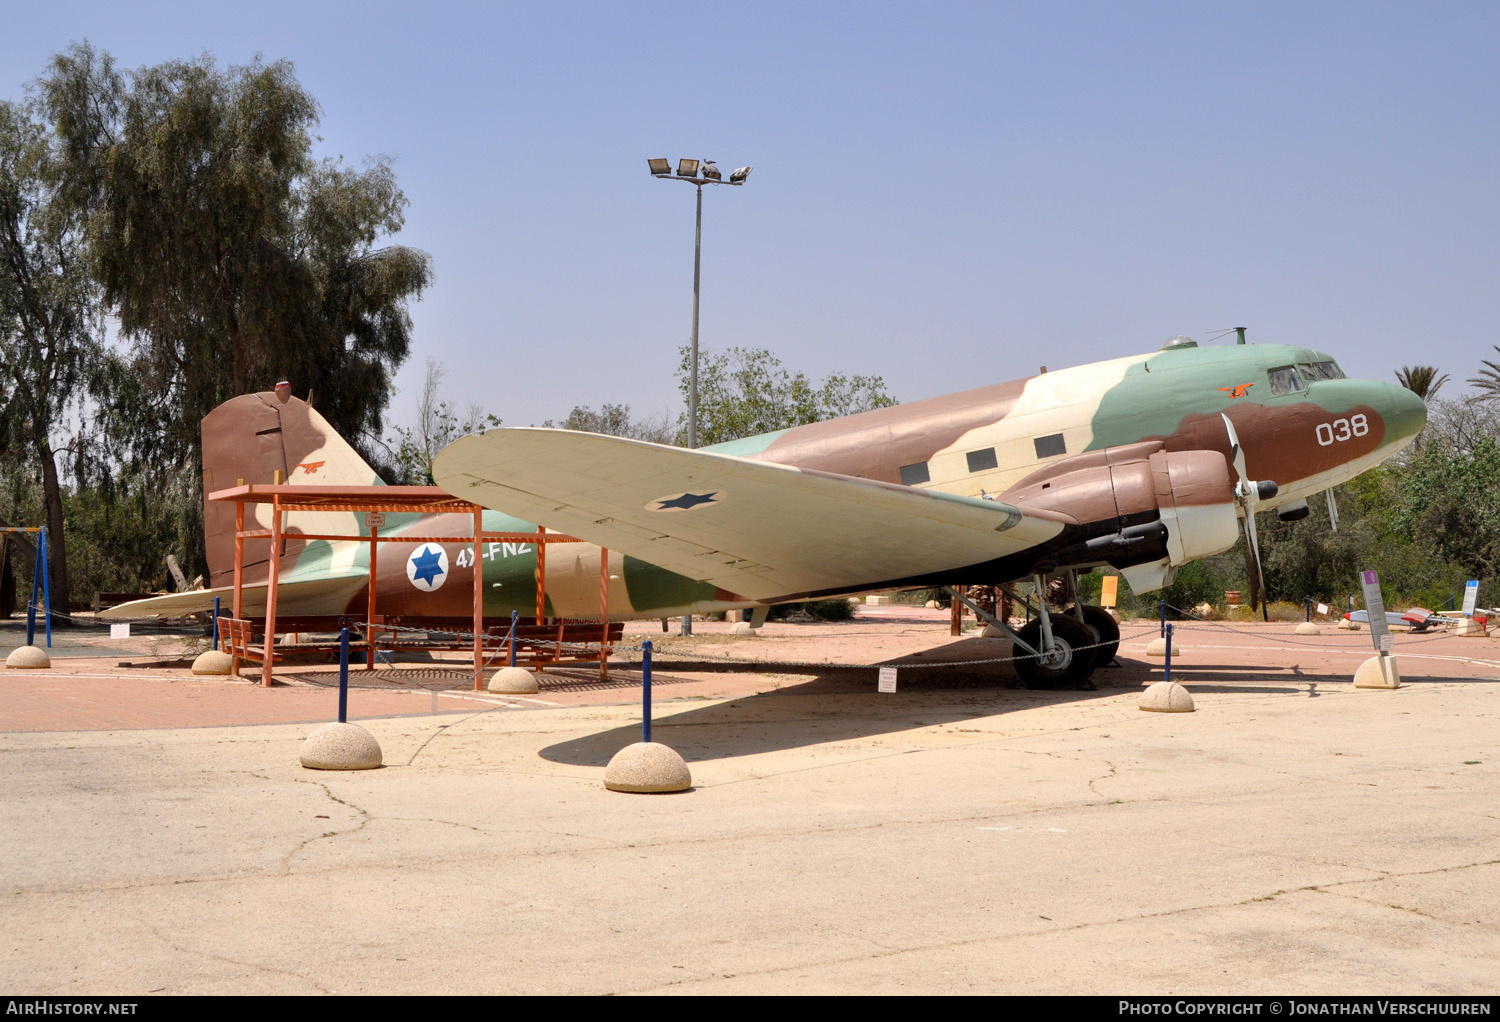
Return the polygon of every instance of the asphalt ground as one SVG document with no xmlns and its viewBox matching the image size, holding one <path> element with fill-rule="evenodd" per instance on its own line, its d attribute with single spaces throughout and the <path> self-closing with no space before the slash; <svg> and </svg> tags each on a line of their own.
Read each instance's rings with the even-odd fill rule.
<svg viewBox="0 0 1500 1022">
<path fill-rule="evenodd" d="M 1006 641 L 948 637 L 945 613 L 868 607 L 854 623 L 775 625 L 744 639 L 702 622 L 691 640 L 632 624 L 626 638 L 656 641 L 654 737 L 685 756 L 695 787 L 678 795 L 627 795 L 603 789 L 603 767 L 618 749 L 640 738 L 637 669 L 548 671 L 536 698 L 513 699 L 472 692 L 461 659 L 351 674 L 350 712 L 383 747 L 382 770 L 333 774 L 302 769 L 298 747 L 337 707 L 327 663 L 287 664 L 270 690 L 246 679 L 193 679 L 184 665 L 203 637 L 165 629 L 124 640 L 69 632 L 50 671 L 0 671 L 0 988 L 33 994 L 266 993 L 559 993 L 1494 994 L 1500 982 L 1500 640 L 1397 635 L 1401 690 L 1353 690 L 1349 679 L 1371 650 L 1367 632 L 1295 636 L 1290 625 L 1180 625 L 1173 673 L 1195 696 L 1194 714 L 1141 713 L 1140 692 L 1163 668 L 1144 653 L 1155 623 L 1126 623 L 1118 666 L 1096 672 L 1094 691 L 1038 692 L 1009 687 Z M 898 665 L 897 693 L 876 692 L 876 667 Z M 0 626 L 0 653 L 19 639 L 11 622 Z"/>
</svg>

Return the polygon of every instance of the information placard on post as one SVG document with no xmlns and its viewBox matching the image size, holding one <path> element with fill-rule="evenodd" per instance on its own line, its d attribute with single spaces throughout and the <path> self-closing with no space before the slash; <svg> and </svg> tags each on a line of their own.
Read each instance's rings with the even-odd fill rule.
<svg viewBox="0 0 1500 1022">
<path fill-rule="evenodd" d="M 1361 572 L 1361 578 L 1364 600 L 1369 619 L 1369 624 L 1372 642 L 1377 651 L 1390 652 L 1391 648 L 1382 595 L 1377 572 L 1373 570 Z"/>
<path fill-rule="evenodd" d="M 897 669 L 893 667 L 881 667 L 878 671 L 878 693 L 896 693 L 896 685 Z"/>
<path fill-rule="evenodd" d="M 1478 580 L 1469 580 L 1466 584 L 1462 612 L 1464 616 L 1473 617 L 1477 603 Z"/>
<path fill-rule="evenodd" d="M 1118 576 L 1105 576 L 1102 581 L 1101 596 L 1101 606 L 1105 608 L 1114 608 L 1117 604 L 1117 598 Z"/>
</svg>

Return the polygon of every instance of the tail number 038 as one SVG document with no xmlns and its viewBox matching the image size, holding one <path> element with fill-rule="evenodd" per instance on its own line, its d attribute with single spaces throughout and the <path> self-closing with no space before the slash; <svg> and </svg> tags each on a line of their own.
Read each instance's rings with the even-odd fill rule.
<svg viewBox="0 0 1500 1022">
<path fill-rule="evenodd" d="M 1341 418 L 1329 423 L 1319 423 L 1316 428 L 1317 441 L 1322 446 L 1328 446 L 1338 442 L 1347 441 L 1355 437 L 1365 436 L 1369 431 L 1367 416 L 1363 413 L 1358 413 L 1347 419 Z"/>
</svg>

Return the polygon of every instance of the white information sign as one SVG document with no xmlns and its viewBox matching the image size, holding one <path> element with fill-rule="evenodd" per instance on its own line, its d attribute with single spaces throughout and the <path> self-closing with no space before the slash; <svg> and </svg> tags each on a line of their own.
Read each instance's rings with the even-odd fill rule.
<svg viewBox="0 0 1500 1022">
<path fill-rule="evenodd" d="M 1462 613 L 1466 616 L 1473 616 L 1476 607 L 1477 601 L 1478 580 L 1469 580 L 1466 584 Z"/>
<path fill-rule="evenodd" d="M 878 692 L 883 693 L 895 693 L 897 689 L 896 679 L 898 670 L 894 667 L 881 667 L 878 671 Z"/>
<path fill-rule="evenodd" d="M 366 515 L 366 522 L 367 528 L 377 530 L 384 528 L 385 524 L 385 512 L 368 512 Z"/>
<path fill-rule="evenodd" d="M 1329 614 L 1330 609 L 1328 605 L 1324 603 L 1318 603 L 1316 606 L 1316 612 L 1320 615 L 1325 616 Z"/>
<path fill-rule="evenodd" d="M 130 624 L 128 623 L 112 623 L 110 627 L 110 636 L 112 639 L 119 638 L 130 638 Z"/>
<path fill-rule="evenodd" d="M 1381 652 L 1389 653 L 1394 651 L 1394 636 L 1388 633 L 1380 637 L 1379 648 Z"/>
<path fill-rule="evenodd" d="M 1361 579 L 1365 606 L 1368 613 L 1372 642 L 1376 650 L 1388 652 L 1392 648 L 1389 643 L 1390 635 L 1387 625 L 1382 595 L 1376 570 L 1369 570 L 1361 573 Z"/>
</svg>

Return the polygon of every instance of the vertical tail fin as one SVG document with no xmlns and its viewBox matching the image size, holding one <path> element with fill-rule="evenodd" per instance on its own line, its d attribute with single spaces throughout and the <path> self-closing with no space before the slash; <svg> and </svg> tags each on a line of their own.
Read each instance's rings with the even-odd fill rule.
<svg viewBox="0 0 1500 1022">
<path fill-rule="evenodd" d="M 235 397 L 214 409 L 201 421 L 205 494 L 246 483 L 271 484 L 279 470 L 287 484 L 376 486 L 382 482 L 374 470 L 309 403 L 289 395 L 283 398 L 273 391 Z M 229 503 L 205 502 L 206 555 L 214 586 L 233 584 L 235 509 Z M 286 515 L 286 533 L 282 553 L 283 573 L 291 568 L 309 544 L 291 533 L 359 534 L 363 517 L 350 512 L 296 512 Z M 261 540 L 245 544 L 245 581 L 263 581 L 267 574 L 268 546 Z M 266 505 L 249 504 L 246 509 L 246 527 L 270 528 L 270 511 Z"/>
</svg>

